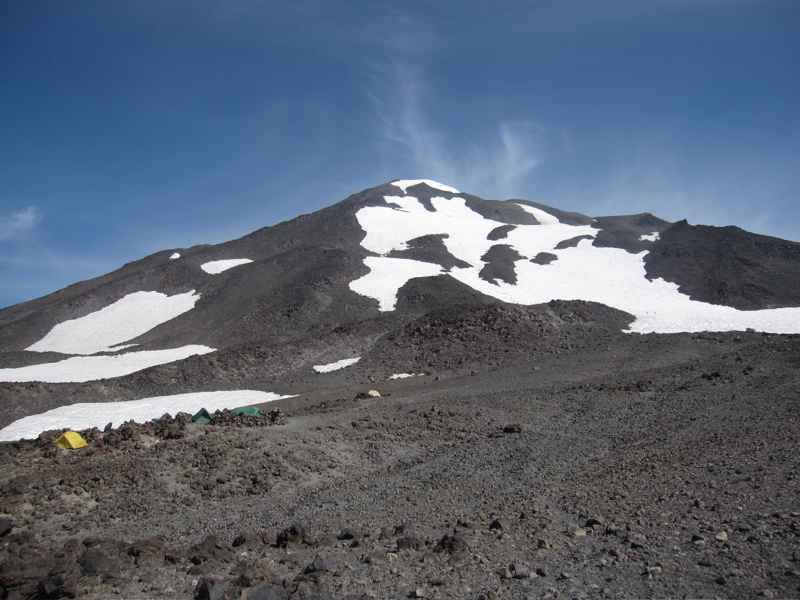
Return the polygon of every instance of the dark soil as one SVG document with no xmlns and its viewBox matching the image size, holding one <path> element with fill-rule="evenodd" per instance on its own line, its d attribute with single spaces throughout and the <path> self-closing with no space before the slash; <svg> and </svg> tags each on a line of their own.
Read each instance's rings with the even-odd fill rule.
<svg viewBox="0 0 800 600">
<path fill-rule="evenodd" d="M 373 339 L 357 366 L 313 378 L 287 371 L 285 385 L 308 385 L 309 394 L 263 407 L 264 413 L 278 407 L 283 411 L 255 419 L 223 412 L 209 425 L 191 424 L 185 415 L 142 425 L 128 424 L 115 431 L 86 431 L 89 447 L 68 451 L 53 446 L 59 432 L 44 433 L 38 440 L 0 444 L 0 579 L 4 597 L 171 598 L 673 598 L 796 598 L 800 596 L 800 391 L 798 384 L 800 337 L 751 333 L 639 335 L 618 334 L 623 314 L 586 303 L 554 303 L 529 309 L 491 306 L 445 311 L 397 324 Z M 249 353 L 243 350 L 225 364 L 232 374 L 247 369 Z M 387 381 L 393 372 L 424 375 Z"/>
</svg>

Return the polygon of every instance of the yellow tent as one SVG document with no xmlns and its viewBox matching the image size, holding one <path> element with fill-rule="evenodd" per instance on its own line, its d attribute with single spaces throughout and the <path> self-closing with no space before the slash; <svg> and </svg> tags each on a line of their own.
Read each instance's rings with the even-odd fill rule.
<svg viewBox="0 0 800 600">
<path fill-rule="evenodd" d="M 88 445 L 85 439 L 78 433 L 71 431 L 66 431 L 56 442 L 56 446 L 67 449 L 77 449 Z"/>
</svg>

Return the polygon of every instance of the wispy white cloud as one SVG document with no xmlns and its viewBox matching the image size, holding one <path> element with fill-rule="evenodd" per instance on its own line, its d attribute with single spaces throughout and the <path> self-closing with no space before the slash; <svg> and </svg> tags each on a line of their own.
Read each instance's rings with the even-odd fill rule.
<svg viewBox="0 0 800 600">
<path fill-rule="evenodd" d="M 544 144 L 545 132 L 544 128 L 530 121 L 500 122 L 499 129 L 499 135 L 501 142 L 499 150 L 492 151 L 495 163 L 493 170 L 494 176 L 503 178 L 499 188 L 508 187 L 510 191 L 515 190 L 518 182 L 531 174 L 534 169 L 540 165 L 544 158 Z"/>
<path fill-rule="evenodd" d="M 16 239 L 35 228 L 41 222 L 42 218 L 38 209 L 34 206 L 29 206 L 23 210 L 7 215 L 0 215 L 0 241 L 4 241 Z"/>
<path fill-rule="evenodd" d="M 431 178 L 477 194 L 485 194 L 489 197 L 512 197 L 519 194 L 526 180 L 543 160 L 547 130 L 531 120 L 498 121 L 488 129 L 480 129 L 465 123 L 458 133 L 458 140 L 436 127 L 425 113 L 426 91 L 421 71 L 406 63 L 394 62 L 388 70 L 391 80 L 380 79 L 369 94 L 383 127 L 381 137 L 387 150 L 385 160 L 392 163 L 393 169 L 406 168 L 414 169 L 414 173 L 396 173 L 397 177 L 418 177 Z"/>
</svg>

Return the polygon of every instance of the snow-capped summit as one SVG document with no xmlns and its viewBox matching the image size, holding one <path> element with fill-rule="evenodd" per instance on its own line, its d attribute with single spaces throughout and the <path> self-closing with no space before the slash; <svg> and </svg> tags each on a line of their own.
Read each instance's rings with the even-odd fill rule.
<svg viewBox="0 0 800 600">
<path fill-rule="evenodd" d="M 367 256 L 364 262 L 371 272 L 349 283 L 351 290 L 377 300 L 381 311 L 395 310 L 399 291 L 414 277 L 449 276 L 481 293 L 509 303 L 529 305 L 560 299 L 595 301 L 629 313 L 636 317 L 629 330 L 641 333 L 672 333 L 690 331 L 719 331 L 751 328 L 774 333 L 797 333 L 800 329 L 800 307 L 744 311 L 733 307 L 694 300 L 679 291 L 679 284 L 659 277 L 648 278 L 645 261 L 650 249 L 634 252 L 624 248 L 594 245 L 600 230 L 595 223 L 582 225 L 563 223 L 552 212 L 519 202 L 515 204 L 537 221 L 533 224 L 520 223 L 511 226 L 475 212 L 461 196 L 432 197 L 427 208 L 414 196 L 384 196 L 388 206 L 369 206 L 357 211 L 356 216 L 366 235 L 360 245 L 378 256 Z M 459 264 L 450 267 L 404 256 L 416 241 L 430 236 L 439 238 L 444 248 Z M 657 242 L 660 232 L 655 231 L 638 237 L 641 242 Z M 431 182 L 425 182 L 429 187 L 457 193 L 452 188 Z M 503 263 L 503 272 L 490 270 L 493 263 Z M 401 189 L 409 188 L 409 182 L 400 182 Z"/>
</svg>

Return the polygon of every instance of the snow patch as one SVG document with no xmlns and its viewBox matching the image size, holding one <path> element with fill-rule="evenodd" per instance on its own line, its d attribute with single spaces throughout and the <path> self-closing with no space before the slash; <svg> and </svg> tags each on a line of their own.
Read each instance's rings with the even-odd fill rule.
<svg viewBox="0 0 800 600">
<path fill-rule="evenodd" d="M 408 259 L 380 257 L 366 257 L 364 261 L 366 266 L 370 268 L 370 272 L 358 279 L 350 282 L 349 287 L 354 292 L 374 299 L 379 302 L 379 310 L 383 312 L 395 310 L 399 289 L 411 279 L 418 277 L 436 276 L 445 273 L 444 269 L 439 264 L 429 263 Z"/>
<path fill-rule="evenodd" d="M 193 414 L 204 407 L 210 412 L 227 408 L 231 409 L 246 405 L 260 404 L 292 397 L 291 395 L 280 395 L 270 392 L 248 390 L 230 391 L 202 392 L 145 398 L 139 400 L 118 402 L 81 403 L 56 408 L 41 414 L 25 417 L 0 430 L 0 441 L 11 441 L 37 438 L 43 431 L 64 429 L 83 430 L 95 427 L 102 429 L 109 423 L 116 427 L 129 420 L 141 423 L 160 417 L 168 413 L 174 416 L 179 412 Z"/>
<path fill-rule="evenodd" d="M 543 210 L 524 204 L 517 203 L 523 210 L 534 216 L 541 225 L 556 225 L 561 223 L 555 216 L 551 215 Z"/>
<path fill-rule="evenodd" d="M 650 234 L 642 234 L 639 239 L 641 241 L 645 241 L 654 242 L 660 239 L 660 235 L 659 232 L 654 232 Z"/>
<path fill-rule="evenodd" d="M 342 369 L 357 363 L 361 357 L 354 357 L 356 358 L 342 359 L 342 360 L 324 365 L 317 365 L 313 367 L 313 370 L 318 373 L 326 373 Z"/>
<path fill-rule="evenodd" d="M 48 363 L 15 368 L 0 368 L 0 381 L 9 382 L 77 383 L 123 376 L 151 367 L 184 359 L 190 356 L 208 354 L 216 349 L 201 345 L 188 345 L 182 347 L 163 350 L 134 352 L 113 356 L 86 356 L 74 357 L 53 363 Z"/>
<path fill-rule="evenodd" d="M 120 344 L 138 336 L 192 309 L 200 296 L 193 289 L 190 292 L 169 296 L 159 292 L 137 292 L 129 294 L 105 308 L 76 319 L 57 324 L 46 336 L 25 350 L 40 352 L 52 351 L 67 354 L 75 354 L 88 355 L 100 352 L 113 352 L 121 349 Z"/>
<path fill-rule="evenodd" d="M 425 374 L 416 374 L 400 373 L 398 374 L 394 374 L 389 377 L 389 380 L 401 379 L 415 377 L 423 376 Z"/>
<path fill-rule="evenodd" d="M 423 183 L 432 188 L 447 192 L 456 193 L 461 193 L 454 188 L 437 182 L 432 180 L 424 179 L 420 179 L 418 180 L 400 180 L 391 183 L 402 190 L 404 194 L 407 193 L 407 188 Z"/>
<path fill-rule="evenodd" d="M 207 262 L 201 265 L 201 269 L 210 274 L 218 274 L 237 266 L 254 262 L 250 259 L 226 259 L 215 261 Z"/>
<path fill-rule="evenodd" d="M 177 259 L 181 257 L 180 253 L 176 252 L 169 257 L 171 261 Z"/>
<path fill-rule="evenodd" d="M 543 210 L 523 204 L 518 205 L 536 218 L 539 224 L 517 226 L 502 240 L 523 258 L 514 262 L 517 283 L 511 284 L 503 281 L 487 282 L 479 276 L 486 263 L 481 259 L 496 242 L 488 239 L 488 233 L 504 223 L 485 218 L 469 208 L 463 198 L 431 198 L 432 212 L 411 196 L 386 196 L 385 201 L 394 206 L 374 206 L 361 208 L 355 215 L 366 234 L 360 245 L 378 256 L 365 257 L 364 262 L 371 272 L 349 283 L 352 291 L 378 301 L 380 311 L 395 310 L 399 290 L 413 278 L 448 274 L 477 291 L 506 302 L 527 305 L 544 303 L 557 299 L 594 301 L 635 315 L 628 332 L 663 333 L 743 330 L 749 328 L 772 333 L 800 333 L 800 307 L 747 311 L 695 301 L 678 291 L 678 285 L 660 280 L 647 280 L 644 263 L 646 251 L 635 255 L 619 248 L 594 247 L 593 240 L 599 231 L 588 225 L 569 225 Z M 447 271 L 439 265 L 386 255 L 408 249 L 410 240 L 427 235 L 442 235 L 444 245 L 452 255 L 471 266 L 453 268 Z M 545 266 L 531 261 L 541 252 L 553 253 L 558 258 Z M 586 237 L 576 245 L 557 249 L 558 243 L 582 236 Z M 655 232 L 642 237 L 651 241 L 658 239 Z M 404 189 L 410 185 L 397 185 Z"/>
</svg>

